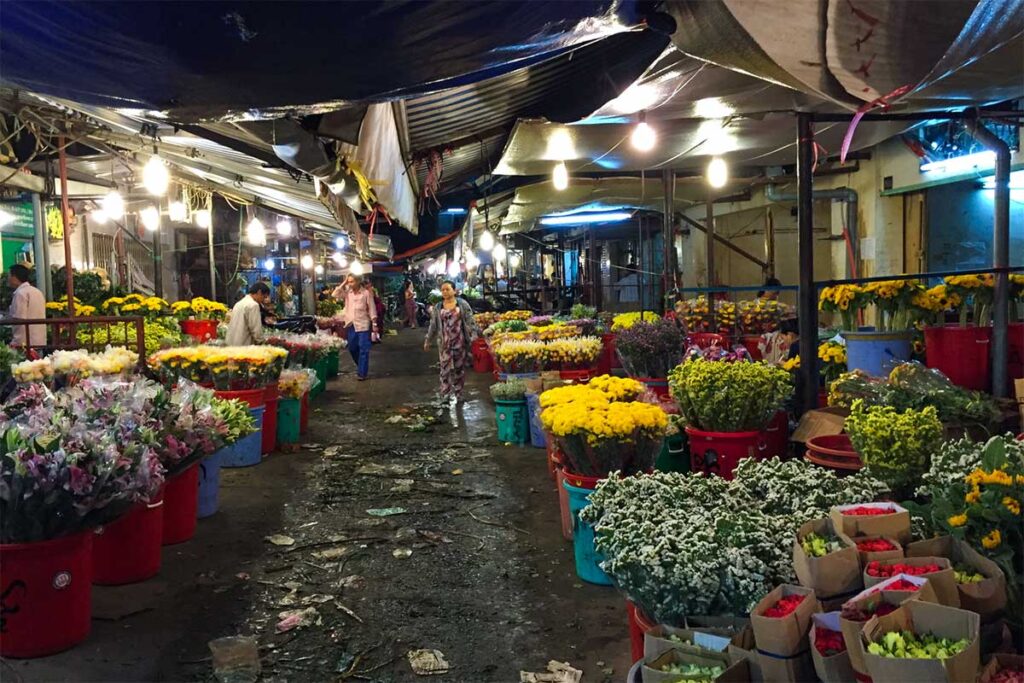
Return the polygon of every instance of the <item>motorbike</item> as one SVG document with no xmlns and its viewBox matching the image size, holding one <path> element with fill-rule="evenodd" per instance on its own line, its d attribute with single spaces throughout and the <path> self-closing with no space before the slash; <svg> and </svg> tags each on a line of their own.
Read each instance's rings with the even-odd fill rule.
<svg viewBox="0 0 1024 683">
<path fill-rule="evenodd" d="M 285 318 L 279 318 L 276 322 L 269 325 L 272 329 L 300 334 L 311 333 L 317 333 L 316 317 L 305 315 Z"/>
</svg>

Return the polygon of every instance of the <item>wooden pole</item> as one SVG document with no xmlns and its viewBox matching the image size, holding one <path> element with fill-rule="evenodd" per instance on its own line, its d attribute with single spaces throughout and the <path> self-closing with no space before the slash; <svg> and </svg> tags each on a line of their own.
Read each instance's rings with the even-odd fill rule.
<svg viewBox="0 0 1024 683">
<path fill-rule="evenodd" d="M 59 135 L 58 140 L 59 170 L 61 190 L 61 211 L 63 230 L 63 243 L 65 259 L 65 280 L 67 303 L 67 314 L 70 319 L 75 316 L 74 297 L 73 270 L 70 236 L 71 231 L 67 176 L 67 164 L 64 135 Z"/>
</svg>

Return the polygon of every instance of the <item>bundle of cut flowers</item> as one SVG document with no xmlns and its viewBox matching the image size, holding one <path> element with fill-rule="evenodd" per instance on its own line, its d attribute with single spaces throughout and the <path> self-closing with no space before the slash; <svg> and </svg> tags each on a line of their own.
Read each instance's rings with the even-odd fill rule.
<svg viewBox="0 0 1024 683">
<path fill-rule="evenodd" d="M 885 406 L 868 406 L 862 399 L 853 402 L 850 416 L 846 419 L 845 428 L 855 449 L 866 467 L 877 477 L 884 480 L 895 490 L 905 487 L 917 482 L 928 467 L 928 459 L 936 444 L 942 442 L 943 430 L 934 407 L 927 407 L 920 411 L 911 409 L 901 411 Z"/>
<path fill-rule="evenodd" d="M 317 380 L 315 371 L 308 368 L 302 369 L 289 369 L 283 370 L 278 381 L 278 390 L 281 395 L 288 398 L 299 399 L 309 391 L 311 387 Z"/>
<path fill-rule="evenodd" d="M 577 318 L 563 321 L 559 321 L 564 325 L 578 329 L 580 334 L 584 336 L 591 336 L 597 333 L 597 322 L 595 319 Z"/>
<path fill-rule="evenodd" d="M 135 348 L 137 343 L 137 330 L 134 322 L 126 319 L 124 323 L 116 323 L 97 325 L 79 325 L 76 330 L 76 340 L 79 345 L 94 348 L 104 345 L 123 346 Z M 183 336 L 178 321 L 169 315 L 159 315 L 144 318 L 143 340 L 146 353 L 150 354 L 164 348 L 168 348 L 182 344 Z"/>
<path fill-rule="evenodd" d="M 511 319 L 509 320 L 503 320 L 493 323 L 484 329 L 484 336 L 491 337 L 499 333 L 506 333 L 527 332 L 529 327 L 524 321 L 520 320 Z"/>
<path fill-rule="evenodd" d="M 982 274 L 960 275 L 947 276 L 944 280 L 951 308 L 958 310 L 960 326 L 966 326 L 968 322 L 968 315 L 972 314 L 974 324 L 980 326 L 988 325 L 991 321 L 992 305 L 994 294 L 995 276 L 989 272 Z"/>
<path fill-rule="evenodd" d="M 714 308 L 715 316 L 715 327 L 714 331 L 723 335 L 729 335 L 733 333 L 735 329 L 737 319 L 736 304 L 727 300 L 720 300 L 715 302 Z"/>
<path fill-rule="evenodd" d="M 580 328 L 573 325 L 561 323 L 556 323 L 544 327 L 534 328 L 530 328 L 538 340 L 547 341 L 576 337 L 581 334 Z"/>
<path fill-rule="evenodd" d="M 763 616 L 770 618 L 782 618 L 792 613 L 803 601 L 805 597 L 804 595 L 790 595 L 781 598 L 772 606 L 765 610 Z"/>
<path fill-rule="evenodd" d="M 499 314 L 495 312 L 483 312 L 474 314 L 474 319 L 479 329 L 486 330 L 491 325 L 499 320 Z"/>
<path fill-rule="evenodd" d="M 713 307 L 705 295 L 700 295 L 695 298 L 681 302 L 676 307 L 676 312 L 683 322 L 686 332 L 693 333 L 713 332 L 715 328 Z"/>
<path fill-rule="evenodd" d="M 603 350 L 603 345 L 601 339 L 594 337 L 579 337 L 566 339 L 556 339 L 545 343 L 547 367 L 566 370 L 589 369 L 595 365 Z"/>
<path fill-rule="evenodd" d="M 526 325 L 533 327 L 542 327 L 550 325 L 553 323 L 553 316 L 549 315 L 543 315 L 539 316 L 532 316 L 526 320 Z"/>
<path fill-rule="evenodd" d="M 332 351 L 340 347 L 340 338 L 331 335 L 317 334 L 300 334 L 284 332 L 276 332 L 266 338 L 266 343 L 275 346 L 285 349 L 288 353 L 288 361 L 290 365 L 309 367 L 325 357 Z"/>
<path fill-rule="evenodd" d="M 533 316 L 532 311 L 522 310 L 515 310 L 502 313 L 499 316 L 499 321 L 525 321 Z"/>
<path fill-rule="evenodd" d="M 569 317 L 573 319 L 587 319 L 596 320 L 598 312 L 596 307 L 589 306 L 582 304 L 574 304 L 570 309 Z"/>
<path fill-rule="evenodd" d="M 491 385 L 490 392 L 493 399 L 497 401 L 520 401 L 524 398 L 526 391 L 526 385 L 522 380 L 514 379 Z"/>
<path fill-rule="evenodd" d="M 36 382 L 45 382 L 51 380 L 54 375 L 53 366 L 50 360 L 44 358 L 37 360 L 27 360 L 19 362 L 11 367 L 11 373 L 14 380 L 19 383 Z"/>
<path fill-rule="evenodd" d="M 821 366 L 822 375 L 826 386 L 830 386 L 832 382 L 839 378 L 847 369 L 847 359 L 846 348 L 844 344 L 833 341 L 826 341 L 819 345 L 818 350 L 818 358 L 822 361 Z"/>
<path fill-rule="evenodd" d="M 784 303 L 771 299 L 756 298 L 758 299 L 740 301 L 737 306 L 737 324 L 741 333 L 749 335 L 760 335 L 777 330 L 781 322 L 787 313 L 788 308 Z"/>
<path fill-rule="evenodd" d="M 83 350 L 57 350 L 50 355 L 37 361 L 26 361 L 12 367 L 12 375 L 17 382 L 38 381 L 45 380 L 55 376 L 76 379 L 83 379 L 91 376 L 118 375 L 134 371 L 138 363 L 138 354 L 125 348 L 117 347 L 107 347 L 103 352 L 93 353 Z M 45 364 L 50 365 L 49 369 L 45 369 Z"/>
<path fill-rule="evenodd" d="M 201 297 L 195 297 L 189 301 L 183 300 L 174 302 L 170 306 L 171 312 L 180 320 L 192 319 L 199 320 L 224 320 L 228 312 L 227 305 Z"/>
<path fill-rule="evenodd" d="M 845 652 L 846 648 L 845 641 L 841 632 L 825 628 L 821 626 L 815 626 L 815 646 L 821 656 L 830 657 Z"/>
<path fill-rule="evenodd" d="M 793 388 L 789 374 L 784 370 L 761 362 L 745 363 L 721 363 L 698 358 L 681 363 L 668 376 L 672 396 L 680 406 L 680 411 L 690 426 L 704 431 L 725 432 L 756 431 L 763 429 L 792 394 Z"/>
<path fill-rule="evenodd" d="M 940 638 L 932 634 L 918 635 L 910 631 L 893 631 L 885 634 L 880 641 L 869 643 L 867 650 L 870 654 L 891 658 L 940 659 L 948 659 L 962 652 L 970 644 L 967 639 L 954 640 L 947 638 Z"/>
<path fill-rule="evenodd" d="M 625 370 L 633 377 L 663 378 L 681 361 L 685 342 L 685 336 L 677 324 L 670 320 L 661 319 L 651 322 L 638 322 L 618 334 L 616 340 L 616 350 Z"/>
<path fill-rule="evenodd" d="M 213 398 L 212 407 L 214 412 L 224 426 L 218 433 L 221 437 L 224 446 L 231 445 L 242 438 L 258 431 L 258 427 L 248 404 L 240 400 Z"/>
<path fill-rule="evenodd" d="M 618 587 L 650 618 L 661 624 L 684 627 L 687 615 L 744 615 L 776 585 L 795 582 L 791 542 L 801 524 L 825 516 L 832 506 L 871 500 L 885 491 L 885 485 L 862 472 L 840 479 L 832 472 L 800 460 L 748 459 L 740 461 L 732 481 L 697 474 L 659 473 L 623 478 L 612 476 L 600 483 L 580 517 L 595 526 L 597 550 L 605 557 L 601 567 L 610 574 Z"/>
<path fill-rule="evenodd" d="M 651 322 L 660 319 L 659 315 L 652 311 L 645 311 L 641 314 L 640 312 L 630 312 L 618 314 L 613 317 L 611 327 L 611 332 L 620 332 L 630 328 L 640 322 Z"/>
<path fill-rule="evenodd" d="M 752 362 L 753 360 L 748 350 L 742 346 L 736 346 L 730 349 L 715 345 L 712 345 L 705 348 L 697 345 L 690 345 L 684 353 L 683 360 L 685 361 L 692 360 L 696 358 L 702 358 L 709 361 L 734 362 Z"/>
<path fill-rule="evenodd" d="M 105 315 L 142 316 L 153 319 L 171 315 L 171 308 L 169 303 L 162 298 L 154 296 L 146 296 L 139 294 L 134 293 L 121 297 L 110 297 L 100 304 L 100 311 Z"/>
<path fill-rule="evenodd" d="M 236 390 L 260 388 L 278 379 L 288 357 L 287 350 L 272 345 L 225 347 L 205 345 L 167 349 L 156 352 L 149 357 L 147 363 L 150 370 L 159 380 L 168 385 L 174 385 L 178 379 L 185 379 L 204 386 L 211 386 L 219 390 Z"/>
<path fill-rule="evenodd" d="M 546 347 L 543 342 L 526 340 L 509 340 L 493 345 L 494 356 L 501 372 L 516 374 L 539 372 L 543 367 L 546 356 Z"/>
</svg>

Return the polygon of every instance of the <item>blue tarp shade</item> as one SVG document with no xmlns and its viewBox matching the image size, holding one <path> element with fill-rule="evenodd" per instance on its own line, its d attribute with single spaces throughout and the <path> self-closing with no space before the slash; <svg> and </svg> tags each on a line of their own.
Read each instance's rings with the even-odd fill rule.
<svg viewBox="0 0 1024 683">
<path fill-rule="evenodd" d="M 498 75 L 551 56 L 580 43 L 635 26 L 634 3 L 603 0 L 572 2 L 178 2 L 80 3 L 6 0 L 0 10 L 0 80 L 32 90 L 89 104 L 167 111 L 176 119 L 196 119 L 256 112 L 264 114 L 340 101 L 413 95 Z"/>
</svg>

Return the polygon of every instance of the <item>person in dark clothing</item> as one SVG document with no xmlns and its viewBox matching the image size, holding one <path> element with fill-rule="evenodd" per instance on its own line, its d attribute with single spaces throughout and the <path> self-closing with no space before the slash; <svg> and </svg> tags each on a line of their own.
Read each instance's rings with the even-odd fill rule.
<svg viewBox="0 0 1024 683">
<path fill-rule="evenodd" d="M 757 297 L 761 299 L 766 299 L 777 300 L 779 296 L 779 291 L 775 290 L 758 290 Z M 781 281 L 774 277 L 770 277 L 765 280 L 763 287 L 781 287 L 782 285 Z"/>
</svg>

